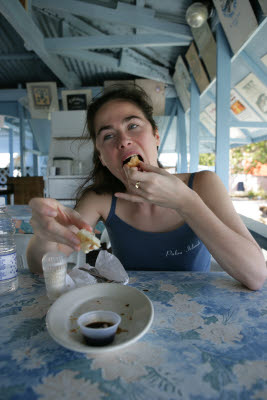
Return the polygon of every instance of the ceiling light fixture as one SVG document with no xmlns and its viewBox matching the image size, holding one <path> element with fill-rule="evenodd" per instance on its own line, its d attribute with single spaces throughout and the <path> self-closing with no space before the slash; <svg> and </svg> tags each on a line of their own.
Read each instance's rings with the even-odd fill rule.
<svg viewBox="0 0 267 400">
<path fill-rule="evenodd" d="M 192 4 L 191 4 L 187 10 L 186 13 L 186 20 L 189 26 L 193 28 L 200 28 L 207 20 L 209 16 L 209 14 L 208 7 L 204 4 L 200 2 L 196 2 Z"/>
</svg>

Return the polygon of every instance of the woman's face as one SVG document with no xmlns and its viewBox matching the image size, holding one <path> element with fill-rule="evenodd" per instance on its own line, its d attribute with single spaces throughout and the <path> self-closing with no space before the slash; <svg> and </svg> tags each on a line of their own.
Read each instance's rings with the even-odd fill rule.
<svg viewBox="0 0 267 400">
<path fill-rule="evenodd" d="M 94 124 L 96 135 L 96 147 L 99 152 L 99 156 L 102 164 L 108 168 L 112 174 L 126 184 L 126 177 L 123 168 L 123 163 L 126 159 L 135 154 L 139 155 L 145 163 L 158 166 L 157 159 L 157 147 L 160 142 L 158 132 L 154 133 L 151 124 L 145 117 L 143 113 L 139 107 L 132 103 L 124 100 L 111 100 L 102 106 L 96 114 Z"/>
</svg>

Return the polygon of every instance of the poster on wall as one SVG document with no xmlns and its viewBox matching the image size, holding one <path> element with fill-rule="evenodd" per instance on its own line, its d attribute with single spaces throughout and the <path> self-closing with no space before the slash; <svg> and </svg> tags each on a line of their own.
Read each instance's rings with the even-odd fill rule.
<svg viewBox="0 0 267 400">
<path fill-rule="evenodd" d="M 199 89 L 200 93 L 201 93 L 206 89 L 209 84 L 209 81 L 206 73 L 204 69 L 201 61 L 198 55 L 194 42 L 192 42 L 185 56 L 193 75 Z"/>
<path fill-rule="evenodd" d="M 218 16 L 223 28 L 233 53 L 236 53 L 247 40 L 258 26 L 257 20 L 255 16 L 252 8 L 250 4 L 249 0 L 213 0 L 214 5 L 217 11 Z"/>
<path fill-rule="evenodd" d="M 262 117 L 264 121 L 267 121 L 267 87 L 251 72 L 249 75 L 235 86 L 235 88 L 254 110 Z"/>
<path fill-rule="evenodd" d="M 230 106 L 232 114 L 239 120 L 241 121 L 256 122 L 262 122 L 262 120 L 252 109 L 247 103 L 244 99 L 242 99 L 238 92 L 236 90 L 232 89 L 231 91 L 231 95 Z M 257 130 L 257 128 L 249 128 L 250 132 Z"/>
<path fill-rule="evenodd" d="M 211 30 L 207 22 L 199 28 L 191 28 L 192 34 L 200 55 L 203 61 L 209 76 L 210 80 L 214 79 L 216 75 L 216 43 Z"/>
<path fill-rule="evenodd" d="M 175 72 L 172 78 L 176 89 L 177 94 L 181 102 L 183 108 L 185 112 L 190 108 L 190 90 L 191 80 L 190 75 L 181 56 L 178 56 L 178 58 L 175 67 Z"/>
<path fill-rule="evenodd" d="M 82 110 L 86 110 L 88 105 L 92 99 L 92 90 L 88 89 L 81 89 L 79 90 L 62 90 L 61 95 L 62 93 L 62 100 L 63 110 L 68 111 Z"/>
<path fill-rule="evenodd" d="M 49 119 L 51 118 L 51 112 L 59 110 L 57 90 L 56 82 L 31 82 L 26 84 L 27 90 L 28 101 L 30 113 L 32 118 Z"/>
</svg>

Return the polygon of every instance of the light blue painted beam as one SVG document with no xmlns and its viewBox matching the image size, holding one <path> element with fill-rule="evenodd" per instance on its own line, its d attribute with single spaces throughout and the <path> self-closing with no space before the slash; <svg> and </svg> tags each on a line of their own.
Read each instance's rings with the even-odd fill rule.
<svg viewBox="0 0 267 400">
<path fill-rule="evenodd" d="M 262 81 L 262 82 L 267 88 L 267 68 L 261 61 L 261 60 L 256 59 L 252 59 L 249 55 L 244 49 L 240 54 L 240 55 L 242 58 L 250 68 L 254 74 L 258 77 L 258 79 Z"/>
<path fill-rule="evenodd" d="M 122 24 L 160 32 L 187 40 L 192 40 L 192 35 L 188 26 L 184 24 L 179 24 L 166 21 L 155 17 L 155 10 L 148 8 L 143 8 L 133 5 L 118 2 L 116 9 L 106 7 L 87 3 L 81 1 L 67 0 L 32 0 L 33 5 L 39 8 L 43 8 L 68 12 L 77 16 L 88 18 L 92 20 L 100 20 L 115 24 Z"/>
<path fill-rule="evenodd" d="M 21 104 L 19 102 L 18 105 L 18 113 L 19 117 L 20 137 L 20 162 L 21 172 L 21 176 L 25 176 L 25 155 L 24 151 L 25 147 L 25 125 L 23 108 Z"/>
<path fill-rule="evenodd" d="M 0 0 L 0 11 L 7 20 L 23 39 L 26 46 L 34 51 L 51 70 L 61 81 L 67 88 L 73 88 L 81 85 L 81 81 L 75 73 L 68 71 L 63 62 L 58 56 L 49 54 L 46 50 L 43 41 L 44 38 L 42 33 L 22 6 L 18 0 L 11 0 L 8 1 Z"/>
<path fill-rule="evenodd" d="M 56 38 L 50 38 L 44 39 L 45 46 L 48 52 L 53 53 L 63 50 L 99 49 L 119 48 L 136 47 L 148 47 L 171 46 L 187 46 L 191 42 L 188 40 L 182 40 L 176 37 L 159 34 L 149 34 L 118 35 L 110 35 L 84 36 Z"/>
<path fill-rule="evenodd" d="M 178 130 L 177 134 L 179 138 L 179 144 L 181 157 L 180 168 L 180 172 L 184 173 L 188 172 L 187 157 L 187 150 L 186 129 L 186 115 L 179 99 L 177 97 L 177 104 L 178 126 Z"/>
<path fill-rule="evenodd" d="M 216 92 L 216 156 L 215 169 L 228 191 L 229 185 L 229 160 L 230 138 L 230 100 L 231 78 L 231 51 L 220 23 L 218 24 L 216 30 L 217 56 L 217 69 Z"/>
<path fill-rule="evenodd" d="M 13 129 L 11 128 L 9 128 L 9 151 L 10 157 L 9 172 L 9 176 L 12 177 L 13 177 L 14 164 L 13 155 Z"/>
<path fill-rule="evenodd" d="M 199 132 L 200 126 L 199 128 L 200 108 L 200 101 L 199 92 L 194 79 L 191 74 L 191 84 L 190 103 L 191 101 L 190 108 L 190 157 L 189 172 L 194 172 L 198 170 L 199 158 Z"/>
<path fill-rule="evenodd" d="M 176 172 L 176 173 L 180 173 L 182 172 L 181 163 L 181 141 L 179 133 L 179 122 L 178 109 L 178 105 L 176 100 L 176 148 L 175 150 L 177 155 Z"/>
<path fill-rule="evenodd" d="M 166 141 L 171 125 L 173 121 L 173 119 L 176 114 L 177 109 L 177 105 L 175 101 L 174 103 L 171 114 L 169 118 L 167 126 L 164 134 L 159 147 L 158 154 L 159 155 L 160 155 L 162 151 Z"/>
<path fill-rule="evenodd" d="M 266 129 L 267 127 L 267 122 L 262 122 L 254 121 L 256 122 L 244 121 L 240 121 L 235 119 L 231 119 L 230 122 L 230 126 L 232 127 L 247 128 L 251 128 Z"/>
</svg>

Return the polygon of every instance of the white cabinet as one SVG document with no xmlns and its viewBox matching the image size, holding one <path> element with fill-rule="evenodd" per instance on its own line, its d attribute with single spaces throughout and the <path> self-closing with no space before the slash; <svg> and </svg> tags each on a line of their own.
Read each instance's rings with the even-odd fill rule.
<svg viewBox="0 0 267 400">
<path fill-rule="evenodd" d="M 77 188 L 85 179 L 92 168 L 93 144 L 87 140 L 82 142 L 82 137 L 83 133 L 86 128 L 86 111 L 56 111 L 51 114 L 51 138 L 48 165 L 46 184 L 46 196 L 58 199 L 59 200 L 71 200 L 75 198 L 75 192 Z M 53 166 L 53 157 L 71 157 L 75 161 L 82 161 L 83 168 L 82 171 L 82 175 L 70 175 L 66 176 L 56 175 L 57 176 L 50 175 L 50 167 Z"/>
</svg>

